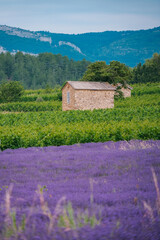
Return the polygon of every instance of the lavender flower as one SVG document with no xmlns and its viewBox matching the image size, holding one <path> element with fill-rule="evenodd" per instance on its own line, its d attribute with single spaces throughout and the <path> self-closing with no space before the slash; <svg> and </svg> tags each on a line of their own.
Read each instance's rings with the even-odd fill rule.
<svg viewBox="0 0 160 240">
<path fill-rule="evenodd" d="M 6 238 L 5 231 L 6 221 L 10 226 L 13 223 L 9 213 L 15 211 L 16 226 L 22 226 L 22 221 L 24 215 L 25 217 L 25 227 L 10 236 L 6 239 L 48 239 L 60 240 L 64 239 L 68 240 L 75 239 L 100 240 L 104 239 L 119 240 L 145 240 L 160 240 L 160 216 L 157 208 L 159 201 L 158 183 L 160 183 L 160 141 L 136 141 L 122 142 L 88 143 L 69 146 L 17 149 L 15 150 L 8 149 L 0 153 L 0 239 Z M 95 225 L 92 228 L 89 220 L 94 216 Z M 146 211 L 148 205 L 151 209 L 151 219 L 148 215 Z M 84 216 L 88 216 L 88 223 L 84 224 Z M 154 175 L 155 173 L 157 186 L 155 189 L 155 183 Z M 5 199 L 6 190 L 9 198 Z M 72 214 L 69 216 L 69 208 Z M 150 221 L 153 216 L 154 221 Z M 72 224 L 68 221 L 73 220 Z"/>
</svg>

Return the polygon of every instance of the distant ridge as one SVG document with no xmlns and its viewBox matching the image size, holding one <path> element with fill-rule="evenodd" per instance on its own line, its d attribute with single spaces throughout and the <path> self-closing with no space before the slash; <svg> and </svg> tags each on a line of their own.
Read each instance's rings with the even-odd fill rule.
<svg viewBox="0 0 160 240">
<path fill-rule="evenodd" d="M 108 63 L 113 60 L 117 60 L 126 64 L 132 67 L 136 65 L 140 62 L 144 62 L 148 58 L 152 57 L 153 53 L 157 52 L 160 53 L 160 27 L 155 28 L 146 30 L 112 31 L 84 33 L 85 34 L 70 34 L 52 33 L 44 31 L 31 31 L 4 25 L 0 25 L 0 52 L 8 51 L 14 53 L 20 51 L 27 53 L 34 54 L 38 54 L 44 52 L 50 52 L 54 54 L 60 54 L 64 56 L 68 56 L 70 59 L 79 60 L 85 59 L 93 62 L 96 61 L 105 61 Z"/>
</svg>

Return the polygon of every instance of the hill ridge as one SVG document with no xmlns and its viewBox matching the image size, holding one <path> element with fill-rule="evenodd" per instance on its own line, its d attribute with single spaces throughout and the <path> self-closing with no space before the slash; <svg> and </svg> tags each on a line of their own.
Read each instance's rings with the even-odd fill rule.
<svg viewBox="0 0 160 240">
<path fill-rule="evenodd" d="M 105 61 L 108 63 L 113 60 L 117 60 L 126 64 L 132 67 L 136 65 L 140 62 L 144 63 L 145 59 L 152 57 L 153 53 L 160 52 L 160 27 L 156 27 L 151 29 L 143 30 L 111 31 L 95 32 L 76 34 L 52 33 L 48 31 L 32 31 L 5 25 L 0 25 L 0 52 L 8 51 L 13 52 L 21 51 L 27 53 L 38 54 L 44 52 L 50 52 L 54 54 L 60 54 L 66 56 L 75 60 L 81 60 L 84 58 L 92 62 L 97 61 Z"/>
</svg>

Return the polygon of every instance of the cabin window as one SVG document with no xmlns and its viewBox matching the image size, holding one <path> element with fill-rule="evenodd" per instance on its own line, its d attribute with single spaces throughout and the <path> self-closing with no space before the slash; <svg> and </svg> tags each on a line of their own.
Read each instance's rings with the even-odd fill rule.
<svg viewBox="0 0 160 240">
<path fill-rule="evenodd" d="M 70 104 L 70 92 L 67 92 L 67 104 Z"/>
</svg>

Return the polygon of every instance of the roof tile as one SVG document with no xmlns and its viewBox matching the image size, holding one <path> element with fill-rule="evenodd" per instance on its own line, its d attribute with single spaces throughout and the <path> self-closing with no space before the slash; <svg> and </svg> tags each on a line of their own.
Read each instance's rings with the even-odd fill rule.
<svg viewBox="0 0 160 240">
<path fill-rule="evenodd" d="M 93 82 L 89 81 L 91 82 L 79 81 L 68 81 L 68 82 L 74 89 L 81 90 L 111 90 L 115 91 L 116 89 L 117 88 L 108 83 L 104 82 Z"/>
</svg>

